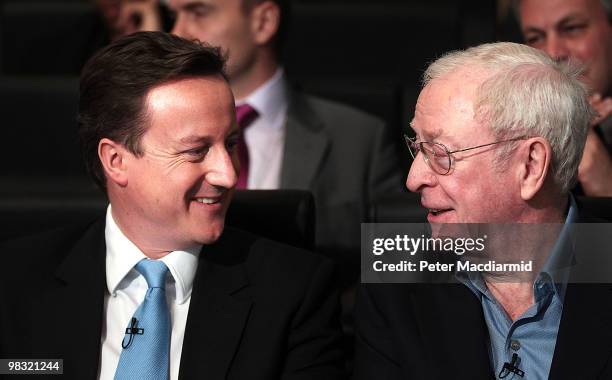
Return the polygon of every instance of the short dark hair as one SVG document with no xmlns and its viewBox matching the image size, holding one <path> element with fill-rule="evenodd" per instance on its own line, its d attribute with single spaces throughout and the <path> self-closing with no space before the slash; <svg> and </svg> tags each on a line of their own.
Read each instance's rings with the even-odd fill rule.
<svg viewBox="0 0 612 380">
<path fill-rule="evenodd" d="M 103 138 L 108 138 L 125 146 L 129 151 L 138 156 L 142 154 L 140 141 L 147 128 L 144 103 L 147 94 L 152 88 L 167 82 L 184 77 L 200 77 L 221 75 L 227 81 L 224 70 L 225 60 L 219 49 L 162 32 L 138 32 L 120 39 L 100 50 L 86 64 L 81 72 L 78 126 L 84 160 L 88 171 L 102 191 L 106 189 L 106 180 L 102 166 L 97 153 L 99 141 Z"/>
</svg>

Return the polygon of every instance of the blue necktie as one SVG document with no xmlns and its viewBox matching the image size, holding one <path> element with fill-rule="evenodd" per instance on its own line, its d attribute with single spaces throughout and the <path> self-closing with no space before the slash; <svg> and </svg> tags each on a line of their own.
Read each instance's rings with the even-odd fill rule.
<svg viewBox="0 0 612 380">
<path fill-rule="evenodd" d="M 165 280 L 168 269 L 163 262 L 143 259 L 135 266 L 136 270 L 144 276 L 149 287 L 144 300 L 135 312 L 128 325 L 122 344 L 123 348 L 115 375 L 115 380 L 159 379 L 168 380 L 169 374 L 170 317 L 165 292 Z"/>
</svg>

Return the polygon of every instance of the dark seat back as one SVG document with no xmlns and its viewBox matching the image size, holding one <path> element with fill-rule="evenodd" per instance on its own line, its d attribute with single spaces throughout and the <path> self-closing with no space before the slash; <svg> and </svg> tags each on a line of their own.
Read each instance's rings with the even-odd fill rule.
<svg viewBox="0 0 612 380">
<path fill-rule="evenodd" d="M 107 205 L 106 199 L 87 182 L 79 180 L 63 180 L 62 185 L 54 188 L 41 186 L 40 181 L 28 181 L 20 180 L 21 190 L 9 191 L 5 185 L 0 191 L 0 241 L 21 235 L 25 235 L 69 224 L 84 224 L 103 216 Z M 248 190 L 236 192 L 227 214 L 226 224 L 284 243 L 312 250 L 314 243 L 314 201 L 310 192 L 295 190 L 273 190 L 257 191 Z M 41 188 L 45 193 L 27 191 L 23 188 Z"/>
<path fill-rule="evenodd" d="M 3 176 L 38 176 L 43 175 L 66 176 L 86 176 L 79 146 L 76 120 L 78 104 L 78 77 L 0 77 L 0 101 L 2 112 L 2 125 L 3 147 L 0 151 L 0 159 Z"/>
<path fill-rule="evenodd" d="M 314 248 L 315 213 L 314 198 L 310 192 L 301 190 L 237 190 L 227 214 L 226 224 L 249 231 L 258 235 L 295 246 L 310 249 Z"/>
<path fill-rule="evenodd" d="M 582 196 L 577 198 L 577 203 L 579 207 L 581 216 L 587 218 L 592 218 L 603 219 L 603 221 L 612 222 L 612 198 L 606 197 L 588 197 Z"/>
<path fill-rule="evenodd" d="M 370 205 L 368 222 L 373 223 L 427 223 L 427 211 L 420 205 L 420 194 L 408 192 L 395 194 L 380 198 Z"/>
<path fill-rule="evenodd" d="M 2 48 L 2 70 L 3 74 L 20 75 L 77 75 L 88 57 L 106 42 L 105 28 L 91 1 L 56 1 L 42 0 L 36 1 L 6 0 L 0 3 L 0 44 Z"/>
</svg>

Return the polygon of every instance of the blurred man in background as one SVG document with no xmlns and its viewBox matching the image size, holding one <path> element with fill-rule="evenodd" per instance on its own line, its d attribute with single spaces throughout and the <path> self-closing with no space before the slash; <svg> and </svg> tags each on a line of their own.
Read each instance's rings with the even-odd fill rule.
<svg viewBox="0 0 612 380">
<path fill-rule="evenodd" d="M 522 32 L 526 43 L 547 53 L 556 60 L 564 61 L 569 60 L 584 66 L 583 80 L 591 89 L 590 102 L 598 114 L 591 124 L 582 161 L 579 168 L 579 180 L 585 194 L 591 196 L 612 196 L 612 160 L 610 155 L 612 143 L 612 4 L 609 0 L 517 0 L 516 5 Z"/>
<path fill-rule="evenodd" d="M 364 220 L 369 203 L 382 194 L 402 191 L 399 162 L 394 146 L 390 141 L 382 121 L 348 106 L 309 96 L 290 88 L 280 61 L 280 50 L 287 31 L 289 14 L 288 2 L 265 0 L 170 0 L 170 7 L 176 14 L 176 21 L 172 32 L 187 39 L 197 39 L 221 48 L 228 56 L 228 77 L 237 103 L 238 121 L 243 131 L 244 140 L 239 144 L 242 171 L 237 187 L 252 189 L 297 189 L 310 190 L 315 197 L 317 223 L 316 244 L 318 249 L 340 257 L 348 251 L 355 262 L 359 248 L 360 222 Z"/>
<path fill-rule="evenodd" d="M 167 7 L 166 1 L 160 0 L 93 0 L 106 26 L 111 41 L 138 31 L 148 31 L 169 30 L 171 26 L 171 21 Z"/>
</svg>

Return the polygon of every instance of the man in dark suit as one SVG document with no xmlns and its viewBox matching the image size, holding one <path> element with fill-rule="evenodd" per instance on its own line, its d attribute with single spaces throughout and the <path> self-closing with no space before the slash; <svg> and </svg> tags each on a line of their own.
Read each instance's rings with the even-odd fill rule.
<svg viewBox="0 0 612 380">
<path fill-rule="evenodd" d="M 523 227 L 523 235 L 487 235 L 485 247 L 488 255 L 503 263 L 520 257 L 532 261 L 533 268 L 513 272 L 453 270 L 447 272 L 454 283 L 370 283 L 362 285 L 356 307 L 356 379 L 540 379 L 611 378 L 612 370 L 609 360 L 610 317 L 612 310 L 610 285 L 575 284 L 570 280 L 577 271 L 568 271 L 568 263 L 583 262 L 572 250 L 571 224 L 580 220 L 579 209 L 569 192 L 575 182 L 589 123 L 593 114 L 576 71 L 533 48 L 513 43 L 494 43 L 450 53 L 428 66 L 412 124 L 416 140 L 407 140 L 415 159 L 408 176 L 407 188 L 421 194 L 421 204 L 429 211 L 427 217 L 434 233 L 450 227 L 455 237 L 461 223 L 481 223 L 480 228 L 498 231 L 497 223 L 513 232 Z M 576 249 L 579 254 L 594 254 L 597 248 L 592 244 L 587 250 Z M 581 282 L 602 280 L 582 276 Z"/>
<path fill-rule="evenodd" d="M 315 199 L 317 217 L 316 247 L 337 257 L 343 252 L 357 253 L 359 246 L 360 223 L 365 219 L 368 204 L 385 193 L 402 191 L 402 177 L 397 154 L 383 122 L 372 116 L 348 106 L 303 94 L 289 86 L 279 59 L 280 49 L 286 34 L 289 18 L 288 0 L 172 0 L 169 4 L 176 13 L 176 22 L 172 32 L 185 38 L 196 39 L 221 47 L 228 56 L 228 77 L 239 108 L 246 107 L 254 109 L 256 115 L 242 124 L 248 154 L 249 170 L 241 185 L 251 189 L 299 189 L 312 191 Z M 292 49 L 300 49 L 296 46 L 286 46 Z"/>
<path fill-rule="evenodd" d="M 0 276 L 0 357 L 7 358 L 63 359 L 65 379 L 194 379 L 275 379 L 338 378 L 342 375 L 343 355 L 338 346 L 340 335 L 337 319 L 337 293 L 331 290 L 332 266 L 327 259 L 225 227 L 224 219 L 237 179 L 237 130 L 233 97 L 223 71 L 224 63 L 217 50 L 161 32 L 140 32 L 117 41 L 95 54 L 84 69 L 81 80 L 79 126 L 86 163 L 96 182 L 105 190 L 110 202 L 105 218 L 90 226 L 58 230 L 4 244 L 5 257 Z"/>
</svg>

